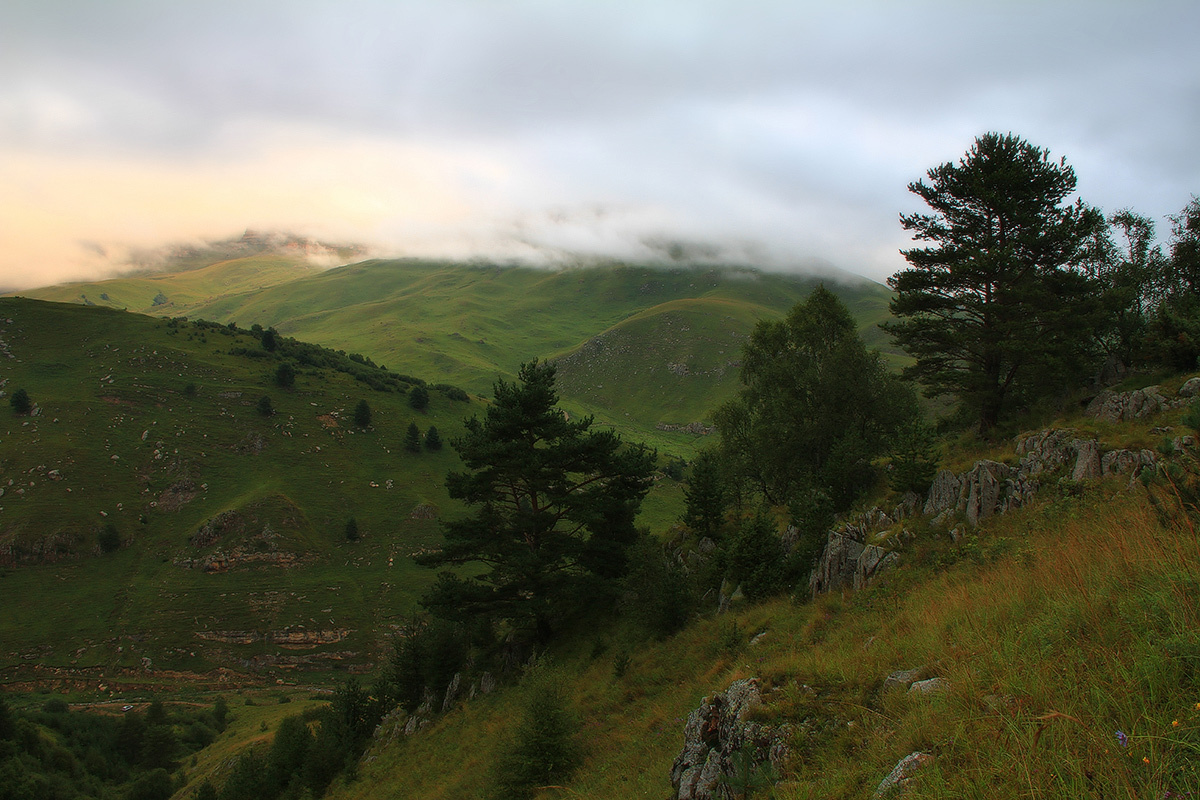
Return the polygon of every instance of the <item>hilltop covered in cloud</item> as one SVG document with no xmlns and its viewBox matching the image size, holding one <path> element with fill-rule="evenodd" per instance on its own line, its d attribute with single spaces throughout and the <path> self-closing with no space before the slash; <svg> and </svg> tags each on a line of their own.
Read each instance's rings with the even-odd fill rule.
<svg viewBox="0 0 1200 800">
<path fill-rule="evenodd" d="M 1200 118 L 1200 67 L 1191 52 L 1200 12 L 1192 3 L 987 3 L 851 4 L 682 2 L 578 4 L 443 2 L 80 4 L 53 0 L 8 8 L 0 43 L 0 284 L 25 287 L 94 274 L 120 255 L 172 241 L 219 239 L 245 227 L 291 231 L 316 240 L 362 242 L 387 255 L 536 260 L 567 255 L 641 259 L 667 241 L 789 269 L 820 258 L 880 280 L 902 265 L 896 250 L 906 244 L 895 215 L 914 206 L 904 187 L 932 165 L 957 158 L 983 130 L 1015 131 L 1075 165 L 1082 197 L 1111 210 L 1128 205 L 1155 217 L 1177 210 L 1200 185 L 1200 158 L 1191 142 Z"/>
</svg>

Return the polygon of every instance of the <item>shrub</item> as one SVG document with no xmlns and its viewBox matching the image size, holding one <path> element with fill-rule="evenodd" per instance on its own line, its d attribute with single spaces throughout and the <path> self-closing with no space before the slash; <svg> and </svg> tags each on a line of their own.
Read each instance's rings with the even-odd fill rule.
<svg viewBox="0 0 1200 800">
<path fill-rule="evenodd" d="M 102 527 L 98 535 L 98 543 L 103 553 L 111 553 L 119 549 L 121 542 L 120 534 L 116 526 L 112 521 L 108 521 Z"/>
<path fill-rule="evenodd" d="M 350 542 L 358 541 L 360 537 L 358 526 L 355 518 L 351 517 L 347 522 L 345 528 L 345 538 Z"/>
<path fill-rule="evenodd" d="M 423 386 L 414 386 L 409 393 L 409 403 L 412 408 L 416 410 L 425 410 L 429 404 L 429 393 Z"/>
<path fill-rule="evenodd" d="M 263 395 L 257 403 L 257 409 L 259 414 L 265 417 L 270 417 L 275 413 L 270 396 Z"/>
<path fill-rule="evenodd" d="M 295 370 L 290 364 L 286 362 L 279 365 L 275 373 L 274 379 L 276 385 L 282 388 L 290 388 L 294 386 L 295 380 Z"/>
<path fill-rule="evenodd" d="M 15 414 L 20 415 L 28 415 L 32 409 L 32 403 L 27 392 L 24 388 L 18 388 L 12 395 L 10 399 L 10 404 Z"/>
</svg>

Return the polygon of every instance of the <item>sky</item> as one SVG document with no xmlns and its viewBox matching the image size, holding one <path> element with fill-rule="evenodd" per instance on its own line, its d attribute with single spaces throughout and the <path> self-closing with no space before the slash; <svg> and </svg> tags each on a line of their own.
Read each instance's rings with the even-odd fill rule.
<svg viewBox="0 0 1200 800">
<path fill-rule="evenodd" d="M 961 158 L 976 136 L 989 131 L 1014 132 L 1075 167 L 1080 198 L 1109 212 L 1128 207 L 1159 221 L 1160 238 L 1200 185 L 1200 3 L 1171 1 L 957 0 L 950 2 L 791 2 L 418 0 L 275 0 L 6 0 L 0 8 L 0 288 L 17 289 L 105 275 L 139 249 L 239 236 L 246 228 L 287 231 L 327 241 L 363 243 L 378 255 L 510 260 L 552 265 L 594 258 L 664 260 L 671 254 L 793 271 L 834 266 L 880 281 L 905 266 L 898 250 L 910 244 L 897 215 L 922 209 L 906 186 L 934 166 Z"/>
</svg>

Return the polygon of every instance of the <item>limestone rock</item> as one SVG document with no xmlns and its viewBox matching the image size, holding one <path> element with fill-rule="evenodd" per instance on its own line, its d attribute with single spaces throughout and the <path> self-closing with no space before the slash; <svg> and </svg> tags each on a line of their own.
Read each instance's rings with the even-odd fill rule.
<svg viewBox="0 0 1200 800">
<path fill-rule="evenodd" d="M 910 669 L 896 671 L 889 674 L 884 683 L 884 690 L 895 689 L 907 689 L 915 682 L 919 679 L 925 668 L 923 666 Z"/>
<path fill-rule="evenodd" d="M 950 683 L 946 679 L 938 677 L 913 682 L 909 687 L 909 693 L 922 695 L 939 694 L 948 692 L 950 688 Z"/>
<path fill-rule="evenodd" d="M 912 779 L 920 770 L 933 762 L 934 757 L 928 753 L 914 752 L 900 760 L 889 774 L 879 785 L 872 796 L 873 800 L 884 800 L 884 798 L 894 798 L 902 795 L 908 787 Z"/>
<path fill-rule="evenodd" d="M 1102 473 L 1102 466 L 1099 443 L 1095 440 L 1079 440 L 1076 444 L 1077 458 L 1070 479 L 1077 482 L 1081 481 L 1094 480 L 1100 477 Z"/>
<path fill-rule="evenodd" d="M 787 755 L 788 726 L 767 725 L 746 719 L 750 711 L 762 704 L 757 678 L 734 681 L 726 691 L 707 698 L 689 714 L 685 727 L 685 742 L 671 769 L 671 782 L 676 800 L 722 800 L 732 797 L 723 778 L 734 775 L 733 755 L 737 753 L 745 753 L 757 767 L 769 763 L 777 770 Z"/>
<path fill-rule="evenodd" d="M 963 477 L 958 502 L 957 509 L 965 513 L 967 521 L 973 526 L 977 526 L 980 520 L 987 518 L 997 511 L 1005 481 L 1011 469 L 1003 463 L 986 460 L 976 461 L 973 468 Z"/>
<path fill-rule="evenodd" d="M 961 480 L 952 472 L 948 470 L 939 470 L 930 488 L 924 508 L 923 513 L 930 516 L 935 516 L 954 508 L 957 503 L 962 484 Z"/>
<path fill-rule="evenodd" d="M 1089 416 L 1113 422 L 1118 422 L 1144 418 L 1168 410 L 1172 406 L 1159 392 L 1157 386 L 1151 386 L 1143 389 L 1120 393 L 1104 390 L 1089 403 L 1086 412 Z"/>
<path fill-rule="evenodd" d="M 1200 395 L 1200 375 L 1190 379 L 1182 385 L 1178 392 L 1178 397 L 1191 398 Z"/>
</svg>

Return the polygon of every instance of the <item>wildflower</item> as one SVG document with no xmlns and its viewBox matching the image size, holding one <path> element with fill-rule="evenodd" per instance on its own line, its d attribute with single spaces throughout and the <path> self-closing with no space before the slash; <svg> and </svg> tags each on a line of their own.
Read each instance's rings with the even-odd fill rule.
<svg viewBox="0 0 1200 800">
<path fill-rule="evenodd" d="M 1145 764 L 1149 764 L 1150 762 L 1149 758 L 1144 756 L 1142 760 Z"/>
<path fill-rule="evenodd" d="M 1172 722 L 1172 727 L 1177 727 L 1181 724 L 1180 723 L 1178 719 L 1177 719 Z"/>
<path fill-rule="evenodd" d="M 1114 733 L 1119 744 L 1123 747 L 1128 747 L 1128 738 L 1126 734 L 1119 730 Z"/>
</svg>

